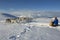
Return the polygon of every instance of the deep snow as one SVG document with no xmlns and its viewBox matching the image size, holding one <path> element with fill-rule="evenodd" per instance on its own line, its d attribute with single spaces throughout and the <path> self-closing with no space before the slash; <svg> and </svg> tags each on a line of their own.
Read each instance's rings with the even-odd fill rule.
<svg viewBox="0 0 60 40">
<path fill-rule="evenodd" d="M 7 15 L 4 16 L 2 15 L 1 15 L 1 13 L 0 13 L 0 40 L 60 40 L 60 26 L 57 27 L 51 27 L 51 26 L 49 26 L 49 22 L 51 18 L 48 18 L 48 17 L 47 18 L 35 18 L 32 20 L 32 22 L 25 22 L 25 23 L 5 23 L 5 19 L 10 17 L 6 17 Z M 13 15 L 10 15 L 11 17 L 13 17 Z M 19 14 L 17 14 L 18 16 Z M 60 20 L 60 18 L 58 18 Z M 8 15 L 9 15 L 9 14 Z M 60 22 L 60 21 L 59 21 Z M 59 24 L 60 24 L 60 23 Z"/>
<path fill-rule="evenodd" d="M 37 22 L 25 23 L 11 23 L 13 24 L 8 23 L 0 22 L 0 40 L 59 40 L 60 38 L 60 27 L 52 28 L 54 27 L 49 27 L 47 24 L 48 23 L 41 23 Z M 45 24 L 47 25 L 38 25 L 40 24 Z"/>
</svg>

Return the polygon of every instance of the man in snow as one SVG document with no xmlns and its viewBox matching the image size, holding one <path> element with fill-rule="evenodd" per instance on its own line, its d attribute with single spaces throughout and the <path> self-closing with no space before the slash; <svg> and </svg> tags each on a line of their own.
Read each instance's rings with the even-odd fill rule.
<svg viewBox="0 0 60 40">
<path fill-rule="evenodd" d="M 58 26 L 58 21 L 57 17 L 54 17 L 50 22 L 50 26 Z"/>
<path fill-rule="evenodd" d="M 53 22 L 54 26 L 58 26 L 58 20 L 56 16 Z"/>
</svg>

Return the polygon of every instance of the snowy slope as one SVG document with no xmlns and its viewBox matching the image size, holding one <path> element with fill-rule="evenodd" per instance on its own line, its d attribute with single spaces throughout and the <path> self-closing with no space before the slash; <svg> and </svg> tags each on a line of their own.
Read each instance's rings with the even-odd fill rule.
<svg viewBox="0 0 60 40">
<path fill-rule="evenodd" d="M 35 18 L 32 20 L 32 22 L 29 22 L 29 23 L 27 22 L 27 23 L 5 23 L 5 19 L 10 17 L 7 17 L 0 14 L 0 40 L 60 40 L 60 26 L 57 27 L 51 27 L 48 25 L 51 18 Z M 12 15 L 10 15 L 12 17 L 13 14 Z M 18 16 L 19 14 L 17 14 Z M 60 20 L 60 18 L 58 18 Z M 14 14 L 16 16 L 15 14 L 17 13 Z M 5 15 L 7 15 L 5 14 Z M 14 17 L 14 16 L 13 17 Z M 59 21 L 60 22 L 60 21 Z M 59 24 L 60 24 L 60 23 Z"/>
<path fill-rule="evenodd" d="M 48 23 L 44 23 L 45 25 L 38 25 L 40 24 L 44 24 L 42 23 L 37 22 L 25 23 L 18 23 L 20 24 L 14 23 L 12 24 L 8 23 L 0 22 L 0 40 L 59 40 L 60 38 L 60 30 L 59 29 L 60 27 L 55 28 L 51 28 L 47 26 L 46 27 L 47 24 Z"/>
<path fill-rule="evenodd" d="M 19 40 L 59 40 L 60 38 L 60 30 L 56 28 L 51 28 L 44 26 L 46 27 L 42 26 L 38 26 L 40 27 L 34 25 L 30 25 L 18 24 L 10 24 L 0 23 L 0 40 L 16 40 L 14 39 Z"/>
</svg>

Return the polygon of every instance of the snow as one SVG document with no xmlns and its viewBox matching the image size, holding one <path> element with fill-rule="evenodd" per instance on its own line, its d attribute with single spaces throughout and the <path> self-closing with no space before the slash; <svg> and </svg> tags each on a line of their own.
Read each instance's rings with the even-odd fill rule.
<svg viewBox="0 0 60 40">
<path fill-rule="evenodd" d="M 2 17 L 2 14 L 0 18 L 0 40 L 60 40 L 60 26 L 57 27 L 51 27 L 51 26 L 49 26 L 49 22 L 51 18 L 35 18 L 32 20 L 32 22 L 25 22 L 25 23 L 7 23 L 5 21 L 6 18 L 5 17 Z M 60 20 L 60 18 L 58 18 Z M 2 18 L 2 19 L 1 19 Z M 60 22 L 60 21 L 59 21 Z M 59 24 L 60 24 L 60 23 Z"/>
</svg>

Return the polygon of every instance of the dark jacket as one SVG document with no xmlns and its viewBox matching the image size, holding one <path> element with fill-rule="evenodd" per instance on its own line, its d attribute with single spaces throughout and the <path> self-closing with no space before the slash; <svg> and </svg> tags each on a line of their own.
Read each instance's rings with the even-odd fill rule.
<svg viewBox="0 0 60 40">
<path fill-rule="evenodd" d="M 53 23 L 55 24 L 53 25 L 58 25 L 58 19 L 55 19 Z"/>
</svg>

